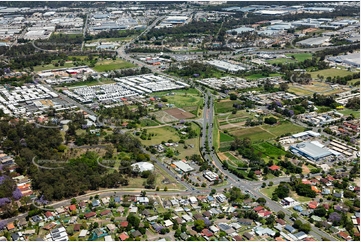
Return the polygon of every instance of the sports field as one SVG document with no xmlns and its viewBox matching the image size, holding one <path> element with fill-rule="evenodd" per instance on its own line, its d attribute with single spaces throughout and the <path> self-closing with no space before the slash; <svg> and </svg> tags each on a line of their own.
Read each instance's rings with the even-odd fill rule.
<svg viewBox="0 0 361 242">
<path fill-rule="evenodd" d="M 312 72 L 308 72 L 310 73 L 312 78 L 317 78 L 317 75 L 323 76 L 325 78 L 330 77 L 334 77 L 338 76 L 343 77 L 348 75 L 352 75 L 354 73 L 346 70 L 344 70 L 332 68 L 329 69 L 328 69 Z"/>
</svg>

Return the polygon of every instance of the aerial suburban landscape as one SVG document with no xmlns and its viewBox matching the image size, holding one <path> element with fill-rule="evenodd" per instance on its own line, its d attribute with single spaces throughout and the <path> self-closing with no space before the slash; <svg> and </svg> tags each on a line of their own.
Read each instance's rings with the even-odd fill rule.
<svg viewBox="0 0 361 242">
<path fill-rule="evenodd" d="M 360 1 L 277 1 L 171 1 L 89 1 L 50 1 L 44 2 L 0 1 L 0 241 L 360 241 Z"/>
</svg>

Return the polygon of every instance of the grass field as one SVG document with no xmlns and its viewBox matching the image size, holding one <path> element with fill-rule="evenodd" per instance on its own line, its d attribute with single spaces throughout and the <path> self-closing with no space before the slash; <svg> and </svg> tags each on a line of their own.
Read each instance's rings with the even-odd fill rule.
<svg viewBox="0 0 361 242">
<path fill-rule="evenodd" d="M 150 145 L 154 145 L 159 144 L 163 141 L 167 142 L 170 138 L 171 139 L 175 142 L 178 142 L 180 139 L 177 132 L 173 127 L 165 126 L 166 127 L 162 127 L 149 129 L 147 131 L 148 135 L 150 133 L 154 133 L 154 136 L 151 137 L 151 140 L 141 140 L 142 144 L 149 146 Z"/>
<path fill-rule="evenodd" d="M 360 78 L 356 79 L 353 79 L 347 82 L 348 85 L 355 85 L 353 84 L 358 83 L 359 86 L 360 84 L 359 85 L 360 81 Z"/>
<path fill-rule="evenodd" d="M 68 68 L 75 67 L 72 62 L 67 62 L 63 64 L 65 65 L 63 66 L 59 66 L 57 67 L 53 65 L 55 64 L 44 65 L 34 66 L 34 70 L 35 72 L 54 69 Z"/>
<path fill-rule="evenodd" d="M 277 187 L 278 186 L 272 186 L 270 187 L 266 187 L 260 190 L 261 192 L 262 193 L 266 195 L 267 197 L 272 198 L 272 194 L 275 190 Z M 266 183 L 267 185 L 267 182 Z"/>
<path fill-rule="evenodd" d="M 234 109 L 233 104 L 238 101 L 234 101 L 230 100 L 228 101 L 229 100 L 222 102 L 216 102 L 215 105 L 215 112 L 218 113 L 225 113 L 230 112 Z"/>
<path fill-rule="evenodd" d="M 234 139 L 233 137 L 226 134 L 222 132 L 220 132 L 220 142 L 226 142 L 233 141 Z"/>
<path fill-rule="evenodd" d="M 167 98 L 167 103 L 172 104 L 173 104 L 177 107 L 181 108 L 197 116 L 202 113 L 198 111 L 203 107 L 203 99 L 201 95 L 196 89 L 192 88 L 188 89 L 185 89 L 175 90 L 163 92 L 157 92 L 153 93 L 153 96 L 159 97 L 163 97 L 163 96 Z M 168 95 L 172 93 L 175 93 L 172 95 Z"/>
<path fill-rule="evenodd" d="M 351 113 L 353 114 L 355 118 L 360 118 L 360 111 L 358 110 L 354 110 L 345 108 L 344 110 L 341 110 L 337 111 L 347 116 L 348 115 L 352 114 Z"/>
<path fill-rule="evenodd" d="M 343 77 L 354 73 L 346 70 L 344 70 L 332 68 L 329 69 L 321 70 L 320 71 L 310 72 L 312 78 L 317 78 L 317 75 L 324 76 L 324 78 L 330 77 L 334 77 L 338 76 Z"/>
<path fill-rule="evenodd" d="M 219 147 L 220 149 L 219 134 L 219 129 L 218 118 L 216 117 L 214 117 L 214 120 L 212 129 L 212 133 L 213 137 L 212 136 L 213 141 L 213 145 L 215 149 L 215 151 L 218 151 Z"/>
<path fill-rule="evenodd" d="M 90 40 L 86 42 L 87 44 L 91 43 L 100 42 L 117 42 L 130 41 L 133 37 L 134 36 L 129 36 L 127 37 L 112 38 L 108 38 L 96 39 Z"/>
<path fill-rule="evenodd" d="M 254 148 L 262 153 L 262 156 L 267 157 L 272 157 L 277 158 L 278 156 L 282 156 L 286 154 L 287 153 L 283 150 L 267 142 L 261 142 L 263 143 L 254 144 L 253 146 Z"/>
<path fill-rule="evenodd" d="M 96 71 L 101 72 L 113 70 L 131 68 L 135 67 L 137 66 L 133 64 L 120 59 L 115 59 L 117 60 L 106 60 L 98 61 L 93 68 Z"/>
<path fill-rule="evenodd" d="M 294 56 L 296 60 L 301 62 L 302 61 L 306 60 L 307 59 L 312 59 L 312 53 L 287 53 L 289 54 L 284 54 L 289 57 L 290 57 Z"/>
<path fill-rule="evenodd" d="M 273 126 L 267 125 L 263 125 L 254 127 L 239 129 L 231 131 L 230 132 L 233 136 L 238 137 L 242 139 L 246 137 L 248 137 L 253 141 L 263 140 L 267 140 L 289 133 L 295 133 L 299 132 L 304 131 L 304 128 L 300 126 L 295 125 L 290 122 L 282 122 L 278 125 Z"/>
<path fill-rule="evenodd" d="M 298 86 L 294 86 L 290 85 L 288 91 L 297 94 L 295 95 L 305 96 L 309 96 L 313 95 L 314 92 L 309 90 L 304 89 Z"/>
</svg>

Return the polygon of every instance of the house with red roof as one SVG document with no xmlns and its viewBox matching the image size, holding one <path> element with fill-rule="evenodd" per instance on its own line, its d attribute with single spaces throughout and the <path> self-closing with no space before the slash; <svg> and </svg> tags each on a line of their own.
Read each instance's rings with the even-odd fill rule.
<svg viewBox="0 0 361 242">
<path fill-rule="evenodd" d="M 302 184 L 306 184 L 311 185 L 312 184 L 311 181 L 310 181 L 306 179 L 302 179 Z"/>
<path fill-rule="evenodd" d="M 105 210 L 100 213 L 101 216 L 105 216 L 111 213 L 111 211 L 109 210 Z"/>
<path fill-rule="evenodd" d="M 280 170 L 280 167 L 276 165 L 273 165 L 268 168 L 273 171 Z"/>
<path fill-rule="evenodd" d="M 128 226 L 128 221 L 124 221 L 120 223 L 120 227 L 125 228 Z"/>
<path fill-rule="evenodd" d="M 264 209 L 263 206 L 258 206 L 253 209 L 253 210 L 257 212 L 258 212 Z"/>
<path fill-rule="evenodd" d="M 351 241 L 352 239 L 352 238 L 347 232 L 343 231 L 342 231 L 337 234 L 337 235 L 344 240 Z"/>
<path fill-rule="evenodd" d="M 54 216 L 52 212 L 50 211 L 46 211 L 45 213 L 45 217 L 48 218 L 53 217 Z"/>
<path fill-rule="evenodd" d="M 201 231 L 201 233 L 202 235 L 208 237 L 214 236 L 213 235 L 213 234 L 209 229 L 205 228 Z"/>
<path fill-rule="evenodd" d="M 267 210 L 262 210 L 258 212 L 258 215 L 261 217 L 267 218 L 268 217 L 273 213 Z"/>
<path fill-rule="evenodd" d="M 316 201 L 311 201 L 308 203 L 308 207 L 311 209 L 313 209 L 317 208 L 318 204 L 318 202 Z"/>
<path fill-rule="evenodd" d="M 70 205 L 69 207 L 69 211 L 76 211 L 77 207 L 76 209 L 76 205 L 72 204 L 74 205 Z"/>
<path fill-rule="evenodd" d="M 129 235 L 125 232 L 124 232 L 119 235 L 119 239 L 122 241 L 124 241 L 129 238 Z"/>
</svg>

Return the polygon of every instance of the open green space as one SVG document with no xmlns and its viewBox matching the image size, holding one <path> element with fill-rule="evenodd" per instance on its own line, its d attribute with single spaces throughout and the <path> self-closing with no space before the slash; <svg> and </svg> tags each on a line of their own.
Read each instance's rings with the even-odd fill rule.
<svg viewBox="0 0 361 242">
<path fill-rule="evenodd" d="M 140 119 L 140 124 L 142 127 L 153 126 L 158 126 L 159 124 L 159 123 L 153 120 L 149 119 L 142 119 L 141 121 Z"/>
<path fill-rule="evenodd" d="M 288 57 L 290 57 L 294 56 L 294 57 L 297 61 L 301 61 L 300 62 L 305 60 L 308 59 L 312 59 L 312 53 L 286 53 L 288 54 L 284 54 Z"/>
<path fill-rule="evenodd" d="M 281 74 L 277 73 L 273 73 L 268 76 L 264 76 L 261 74 L 256 74 L 250 75 L 245 77 L 246 79 L 253 80 L 257 79 L 270 77 L 281 76 Z"/>
<path fill-rule="evenodd" d="M 129 41 L 135 36 L 127 36 L 127 37 L 111 38 L 107 38 L 95 39 L 86 41 L 86 43 L 90 43 L 101 42 L 99 43 L 108 42 L 118 42 Z"/>
<path fill-rule="evenodd" d="M 152 94 L 153 96 L 160 97 L 164 97 L 167 99 L 167 103 L 175 105 L 175 106 L 183 109 L 197 116 L 199 108 L 203 107 L 203 99 L 201 95 L 197 90 L 193 88 L 188 88 L 190 89 L 185 89 L 175 90 L 163 92 L 156 92 Z"/>
<path fill-rule="evenodd" d="M 295 93 L 296 95 L 305 96 L 309 96 L 313 95 L 314 92 L 307 89 L 302 88 L 299 86 L 293 86 L 291 85 L 288 90 L 288 92 Z"/>
<path fill-rule="evenodd" d="M 137 66 L 131 63 L 120 59 L 115 59 L 117 60 L 102 60 L 97 62 L 93 68 L 96 71 L 101 72 L 113 70 L 131 68 L 135 67 Z"/>
<path fill-rule="evenodd" d="M 228 135 L 222 132 L 220 132 L 220 142 L 226 142 L 233 141 L 234 139 L 234 137 Z"/>
<path fill-rule="evenodd" d="M 270 187 L 266 187 L 262 189 L 260 189 L 261 193 L 262 193 L 267 196 L 267 197 L 272 198 L 272 194 L 275 190 L 277 187 L 278 186 L 272 186 Z M 267 182 L 266 183 L 267 185 Z"/>
<path fill-rule="evenodd" d="M 230 101 L 226 100 L 228 101 L 216 102 L 215 105 L 215 109 L 216 113 L 225 113 L 230 112 L 234 109 L 233 104 L 238 101 L 236 101 L 228 100 Z"/>
<path fill-rule="evenodd" d="M 312 72 L 308 72 L 310 73 L 312 78 L 317 78 L 318 75 L 321 76 L 325 77 L 323 78 L 332 77 L 336 77 L 338 76 L 343 77 L 348 75 L 352 75 L 354 73 L 346 70 L 344 70 L 332 68 L 329 69 L 328 69 Z"/>
<path fill-rule="evenodd" d="M 356 79 L 353 79 L 347 82 L 348 85 L 355 85 L 355 83 L 359 83 L 357 84 L 360 85 L 360 78 Z"/>
<path fill-rule="evenodd" d="M 351 114 L 353 114 L 355 118 L 360 118 L 360 110 L 355 110 L 345 108 L 345 109 L 337 111 L 341 113 L 342 113 L 342 114 L 347 116 Z"/>
<path fill-rule="evenodd" d="M 286 154 L 287 153 L 283 150 L 267 142 L 263 142 L 261 143 L 253 144 L 253 147 L 257 150 L 261 152 L 263 157 L 270 157 L 277 158 L 278 156 L 282 156 Z"/>
<path fill-rule="evenodd" d="M 282 122 L 278 125 L 263 125 L 263 129 L 264 128 L 273 134 L 278 137 L 279 136 L 289 133 L 294 134 L 294 133 L 303 132 L 304 130 L 305 129 L 301 126 L 296 125 L 288 121 L 284 121 L 286 122 Z"/>
<path fill-rule="evenodd" d="M 215 115 L 214 117 L 214 120 L 212 129 L 212 133 L 213 145 L 216 152 L 217 152 L 220 147 L 219 136 L 219 128 L 218 119 Z"/>
<path fill-rule="evenodd" d="M 155 145 L 159 144 L 163 141 L 167 142 L 169 140 L 173 140 L 174 142 L 178 142 L 180 139 L 176 129 L 170 126 L 165 126 L 163 127 L 147 129 L 147 133 L 149 134 L 153 134 L 155 135 L 151 137 L 151 140 L 141 140 L 142 143 L 147 146 L 151 145 Z"/>
<path fill-rule="evenodd" d="M 63 66 L 57 66 L 57 68 L 54 64 L 42 65 L 34 66 L 34 70 L 35 72 L 54 69 L 68 68 L 75 67 L 75 65 L 71 62 L 65 62 Z M 54 62 L 56 61 L 52 62 L 52 63 L 56 63 Z"/>
</svg>

